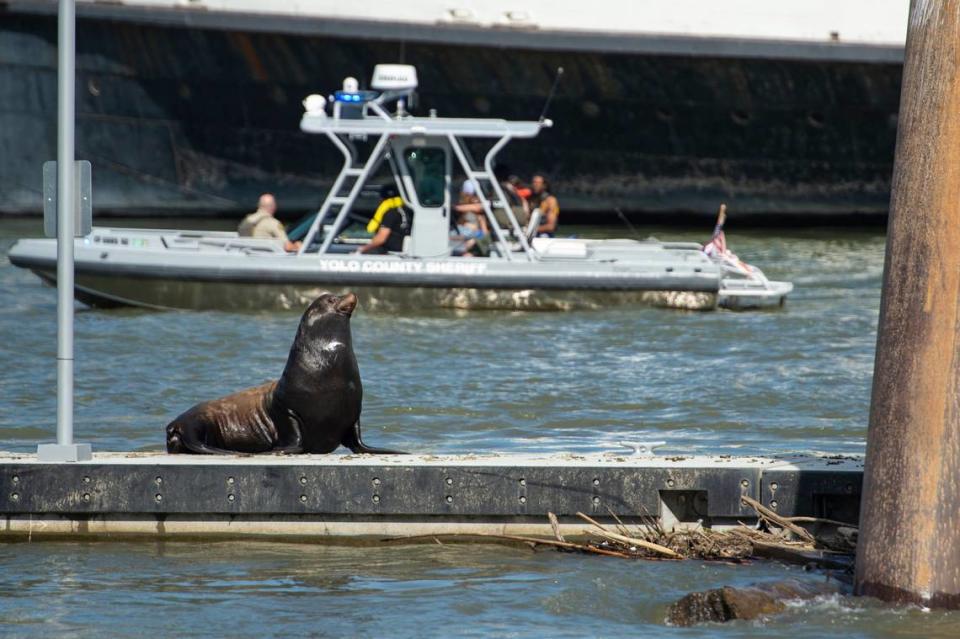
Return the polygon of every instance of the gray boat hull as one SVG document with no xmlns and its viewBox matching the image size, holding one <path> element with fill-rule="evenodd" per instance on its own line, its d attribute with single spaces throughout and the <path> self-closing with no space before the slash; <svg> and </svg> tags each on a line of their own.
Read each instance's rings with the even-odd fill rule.
<svg viewBox="0 0 960 639">
<path fill-rule="evenodd" d="M 599 259 L 543 259 L 531 262 L 524 259 L 462 258 L 415 259 L 393 256 L 286 255 L 275 242 L 239 239 L 232 233 L 191 234 L 182 232 L 111 229 L 95 229 L 91 235 L 75 242 L 75 295 L 80 301 L 93 306 L 133 306 L 157 309 L 219 310 L 243 311 L 301 309 L 322 291 L 352 291 L 360 295 L 367 310 L 396 311 L 438 308 L 554 311 L 605 308 L 615 304 L 640 304 L 692 310 L 716 309 L 720 280 L 719 270 L 697 250 L 654 242 L 605 243 L 592 251 Z M 13 265 L 29 269 L 50 284 L 56 280 L 56 243 L 52 240 L 19 240 L 8 254 Z M 638 252 L 645 258 L 640 261 L 622 259 Z"/>
<path fill-rule="evenodd" d="M 78 273 L 75 281 L 77 301 L 100 309 L 127 306 L 155 309 L 225 310 L 247 312 L 266 310 L 301 310 L 324 291 L 343 293 L 349 290 L 357 294 L 365 311 L 380 312 L 402 312 L 428 309 L 549 311 L 598 310 L 614 305 L 640 305 L 688 310 L 711 310 L 717 307 L 717 293 L 702 291 L 602 291 L 431 287 L 351 286 L 338 283 L 298 284 L 267 284 L 252 282 L 220 282 L 197 280 L 176 280 L 159 278 L 115 277 Z M 55 271 L 35 269 L 36 274 L 52 286 L 56 283 Z"/>
</svg>

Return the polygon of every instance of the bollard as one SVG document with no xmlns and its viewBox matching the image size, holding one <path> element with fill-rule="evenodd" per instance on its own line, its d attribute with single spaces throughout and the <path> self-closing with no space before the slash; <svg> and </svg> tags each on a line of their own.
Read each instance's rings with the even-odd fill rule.
<svg viewBox="0 0 960 639">
<path fill-rule="evenodd" d="M 960 608 L 960 338 L 960 74 L 960 0 L 914 0 L 911 6 L 903 81 L 868 436 L 860 533 L 855 576 L 855 593 L 896 602 L 909 602 L 939 608 Z"/>
</svg>

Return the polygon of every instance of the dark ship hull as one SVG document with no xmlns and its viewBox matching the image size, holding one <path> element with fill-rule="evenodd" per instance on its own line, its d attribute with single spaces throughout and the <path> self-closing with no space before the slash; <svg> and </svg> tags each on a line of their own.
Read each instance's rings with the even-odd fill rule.
<svg viewBox="0 0 960 639">
<path fill-rule="evenodd" d="M 557 124 L 534 141 L 512 143 L 502 158 L 520 176 L 539 169 L 550 173 L 565 211 L 608 212 L 616 208 L 646 216 L 712 215 L 721 199 L 740 215 L 758 215 L 772 221 L 797 216 L 886 215 L 895 140 L 901 69 L 896 61 L 876 62 L 548 50 L 204 29 L 82 18 L 77 22 L 77 157 L 92 161 L 97 214 L 237 214 L 252 209 L 259 192 L 274 191 L 288 216 L 317 208 L 340 165 L 340 156 L 324 139 L 298 131 L 303 96 L 335 90 L 347 74 L 365 80 L 377 62 L 403 62 L 416 65 L 420 76 L 418 113 L 433 108 L 445 115 L 530 119 L 538 117 L 558 65 L 567 70 L 549 115 Z M 0 213 L 27 213 L 40 211 L 41 164 L 56 152 L 56 17 L 0 11 Z"/>
</svg>

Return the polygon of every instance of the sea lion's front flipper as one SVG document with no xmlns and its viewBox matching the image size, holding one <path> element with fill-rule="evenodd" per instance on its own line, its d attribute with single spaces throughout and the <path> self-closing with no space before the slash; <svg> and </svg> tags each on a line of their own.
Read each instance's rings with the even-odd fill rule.
<svg viewBox="0 0 960 639">
<path fill-rule="evenodd" d="M 342 444 L 354 453 L 361 454 L 410 454 L 405 452 L 378 448 L 368 446 L 363 443 L 361 437 L 361 428 L 359 419 L 353 427 L 346 432 L 343 439 Z"/>
<path fill-rule="evenodd" d="M 307 452 L 303 446 L 302 423 L 297 414 L 292 410 L 288 409 L 287 412 L 289 433 L 284 441 L 278 441 L 276 445 L 270 452 L 277 454 L 302 454 Z"/>
</svg>

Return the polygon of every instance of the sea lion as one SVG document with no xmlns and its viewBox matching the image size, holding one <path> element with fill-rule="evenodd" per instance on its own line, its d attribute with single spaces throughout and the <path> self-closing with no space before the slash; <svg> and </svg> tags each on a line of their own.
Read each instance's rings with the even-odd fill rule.
<svg viewBox="0 0 960 639">
<path fill-rule="evenodd" d="M 354 453 L 395 454 L 400 452 L 366 446 L 362 441 L 360 422 L 362 387 L 358 366 L 353 352 L 349 320 L 357 304 L 357 297 L 352 292 L 340 297 L 325 293 L 312 302 L 302 317 L 282 375 L 278 380 L 240 391 L 222 398 L 197 404 L 173 420 L 166 428 L 167 452 L 174 453 L 217 454 L 252 453 L 330 453 L 342 444 Z"/>
</svg>

